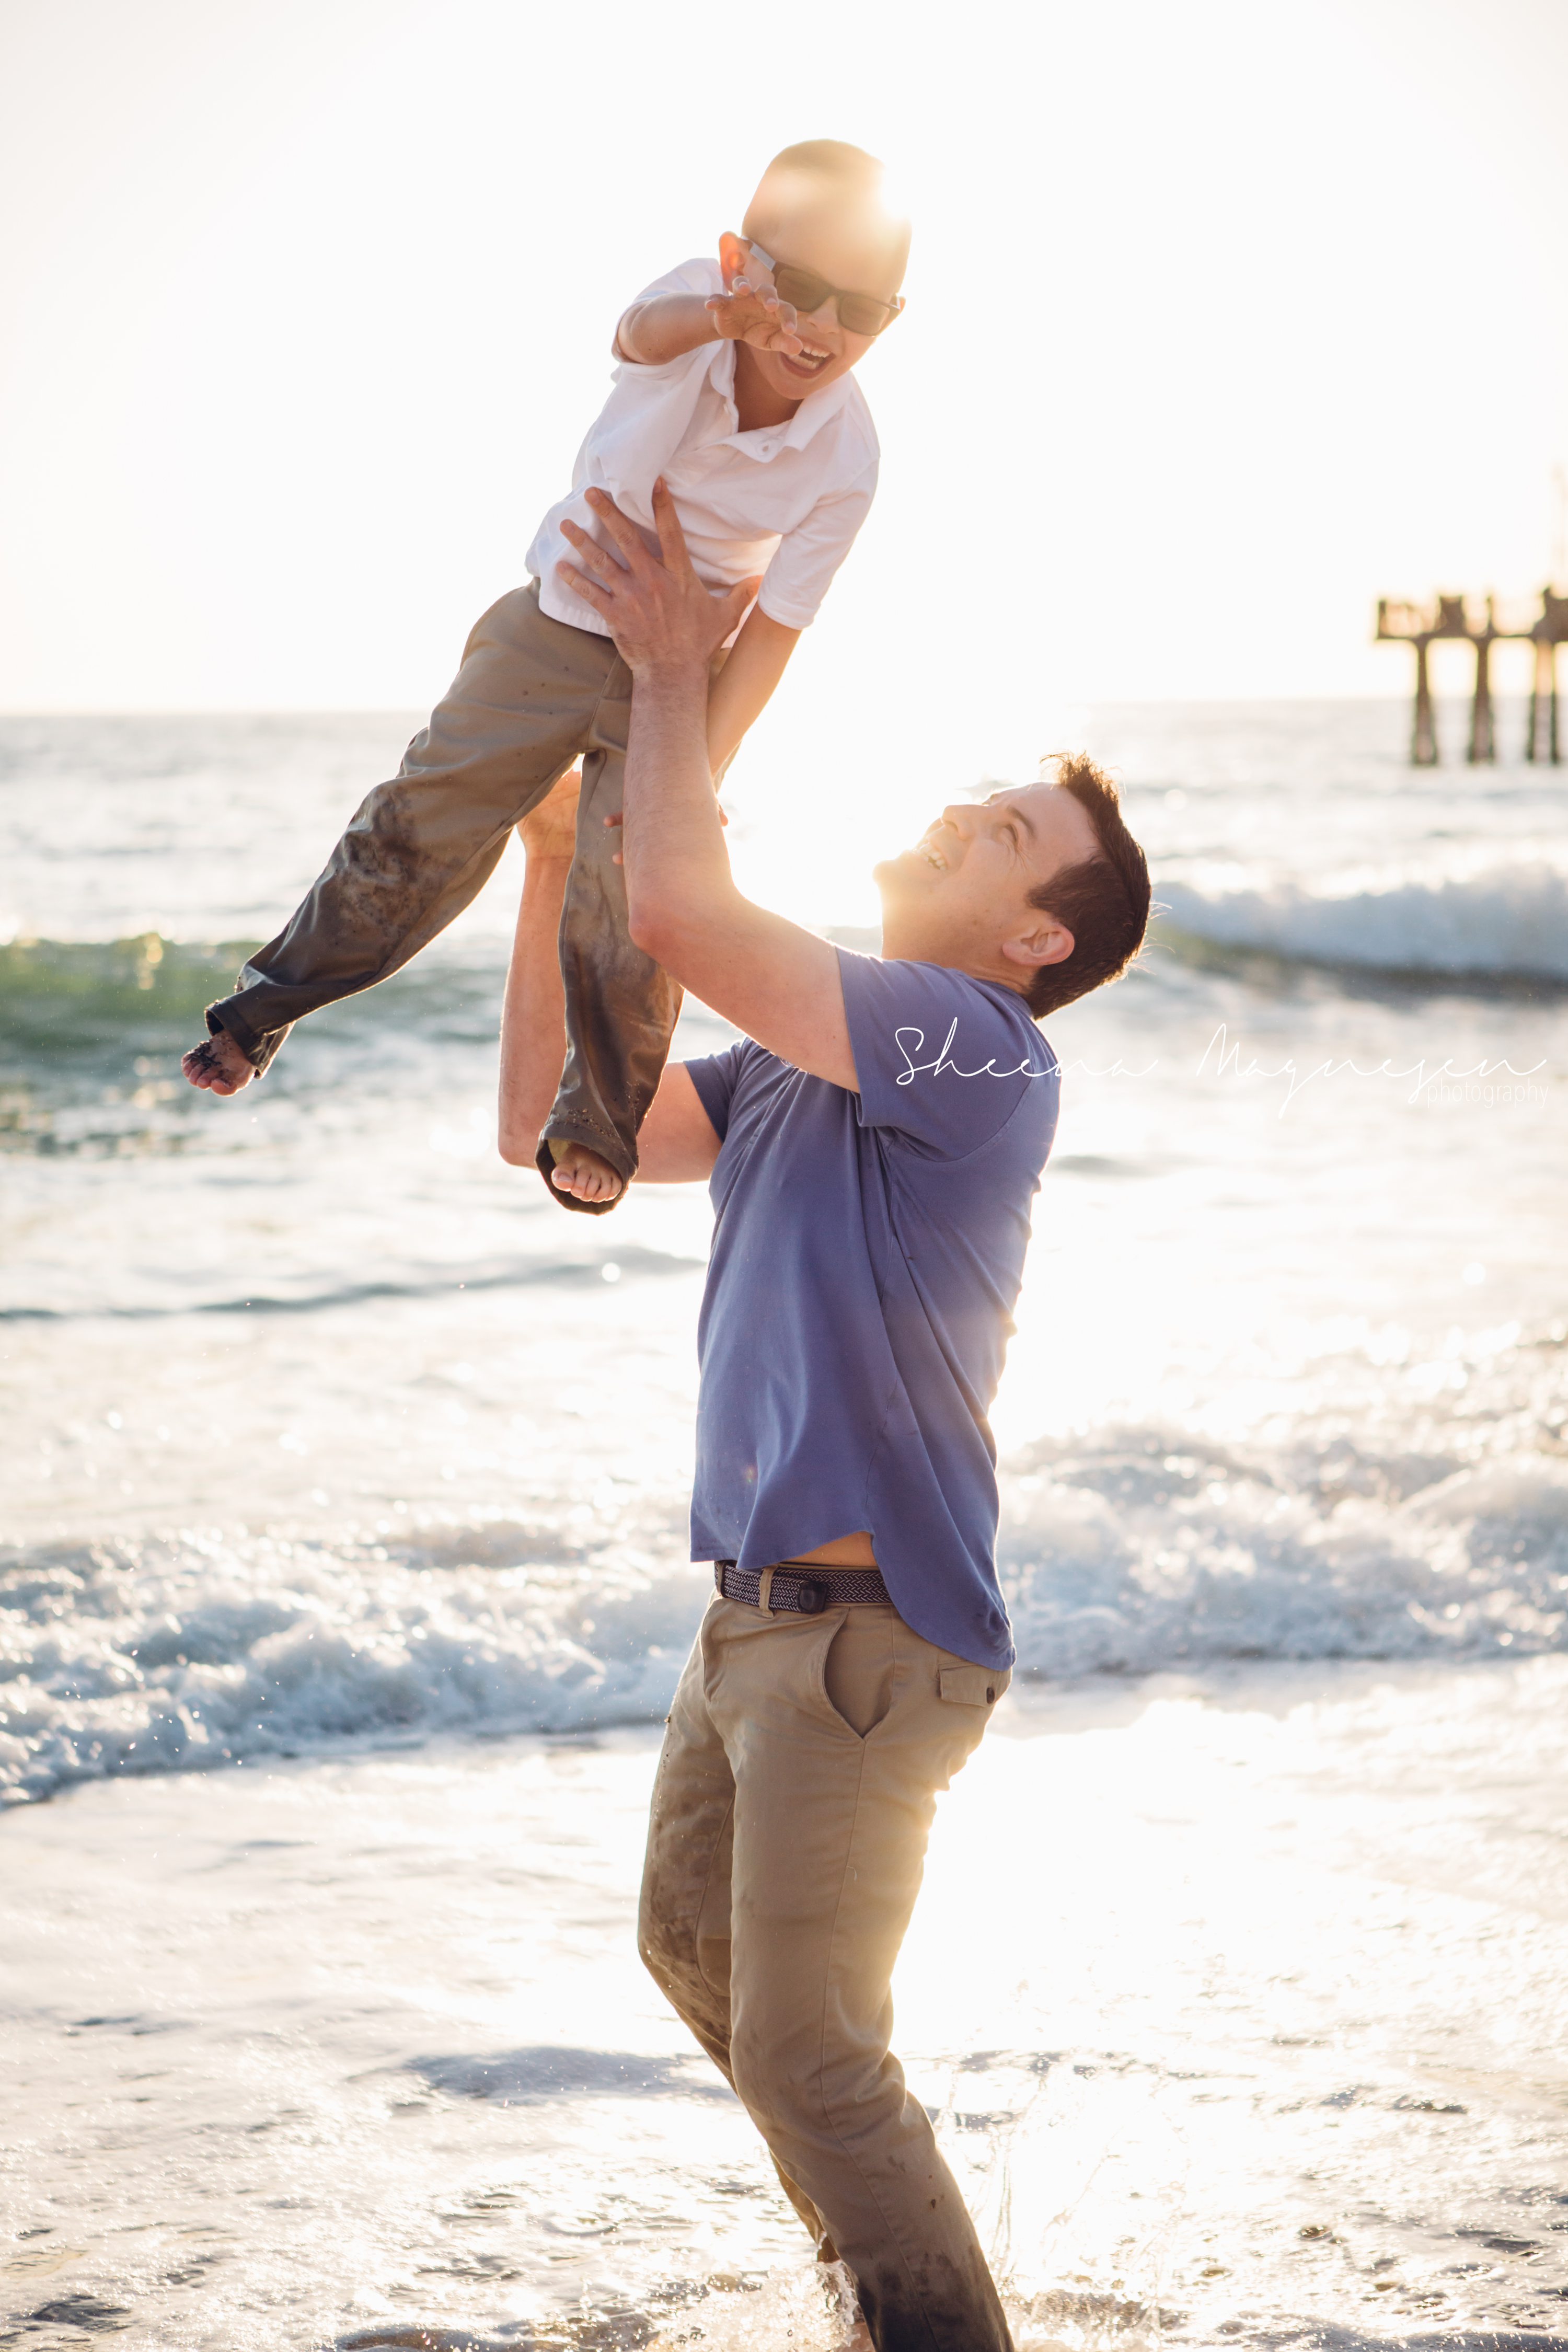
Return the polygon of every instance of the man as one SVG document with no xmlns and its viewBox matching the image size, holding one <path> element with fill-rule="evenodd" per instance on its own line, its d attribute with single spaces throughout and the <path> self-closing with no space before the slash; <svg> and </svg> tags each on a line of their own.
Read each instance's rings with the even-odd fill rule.
<svg viewBox="0 0 1568 2352">
<path fill-rule="evenodd" d="M 1058 1071 L 1034 1017 L 1121 973 L 1142 942 L 1150 904 L 1147 868 L 1107 780 L 1086 760 L 1063 762 L 1054 782 L 949 808 L 916 846 L 877 869 L 885 910 L 882 958 L 851 955 L 752 904 L 733 887 L 714 800 L 704 733 L 710 657 L 744 613 L 751 586 L 711 596 L 692 570 L 663 485 L 654 496 L 662 562 L 607 498 L 591 493 L 610 551 L 569 526 L 580 565 L 560 576 L 607 625 L 632 681 L 622 868 L 631 938 L 745 1034 L 728 1053 L 667 1068 L 641 1134 L 641 1181 L 710 1179 L 717 1222 L 703 1310 L 692 1556 L 714 1560 L 717 1589 L 677 1694 L 656 1783 L 643 1892 L 640 1948 L 657 1980 L 747 2105 L 822 2259 L 847 2265 L 877 2352 L 1005 2352 L 1008 2329 L 969 2215 L 890 2049 L 890 1974 L 918 1891 L 935 1798 L 973 1750 L 1007 1683 L 1014 1652 L 994 1568 L 995 1458 L 987 1423 L 1026 1250 L 1029 1208 L 1056 1126 Z M 560 1075 L 564 1030 L 553 936 L 571 853 L 569 813 L 546 805 L 523 827 L 529 862 L 503 1031 L 501 1150 L 529 1166 Z"/>
</svg>

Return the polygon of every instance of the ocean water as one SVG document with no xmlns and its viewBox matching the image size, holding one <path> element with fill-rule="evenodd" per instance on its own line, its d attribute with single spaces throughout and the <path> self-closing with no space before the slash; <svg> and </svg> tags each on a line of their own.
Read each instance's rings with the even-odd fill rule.
<svg viewBox="0 0 1568 2352">
<path fill-rule="evenodd" d="M 159 2343 L 836 2341 L 737 2118 L 634 1978 L 626 1929 L 656 1733 L 708 1586 L 684 1555 L 706 1194 L 650 1190 L 603 1221 L 569 1218 L 493 1152 L 496 1010 L 521 868 L 511 856 L 464 921 L 388 987 L 305 1024 L 262 1085 L 219 1105 L 178 1080 L 204 1005 L 309 883 L 342 823 L 416 722 L 380 717 L 0 720 L 0 1773 L 25 2128 L 0 2176 L 16 2217 L 15 2342 L 50 2347 L 113 2327 Z M 900 1990 L 916 2068 L 981 2203 L 1030 2342 L 1552 2333 L 1567 2283 L 1551 2233 L 1568 2190 L 1558 2038 L 1567 1898 L 1560 1740 L 1568 1624 L 1567 821 L 1562 770 L 1405 767 L 1403 707 L 1371 704 L 1095 709 L 1077 736 L 1120 773 L 1164 908 L 1139 971 L 1049 1024 L 1065 1099 L 995 1423 L 1002 1463 L 1001 1558 L 1021 1653 L 1016 1706 L 947 1808 L 931 1875 L 969 1918 L 979 1870 L 996 1921 L 978 1978 L 923 1917 Z M 777 812 L 738 780 L 731 841 L 742 879 L 766 897 Z M 679 1049 L 709 1051 L 731 1033 L 690 1006 Z"/>
<path fill-rule="evenodd" d="M 647 1192 L 605 1221 L 568 1218 L 492 1152 L 495 1015 L 519 874 L 510 859 L 463 924 L 395 982 L 303 1026 L 265 1082 L 228 1105 L 193 1095 L 175 1067 L 207 1001 L 308 882 L 365 781 L 391 767 L 406 729 L 384 719 L 5 721 L 0 739 L 0 1024 L 5 1232 L 0 1315 L 7 1436 L 0 1483 L 10 1676 L 0 1778 L 20 1798 L 102 1772 L 183 1768 L 398 1728 L 574 1728 L 661 1716 L 703 1583 L 683 1557 L 696 1312 L 708 1223 L 701 1192 Z M 1568 1237 L 1559 1195 L 1568 1124 L 1568 824 L 1560 771 L 1405 768 L 1401 709 L 1376 705 L 1089 713 L 1085 739 L 1121 772 L 1168 911 L 1141 971 L 1052 1024 L 1066 1101 L 996 1425 L 1004 1460 L 1003 1557 L 1026 1673 L 1137 1672 L 1229 1658 L 1479 1655 L 1560 1646 L 1568 1620 Z M 769 812 L 741 804 L 737 855 L 765 875 Z M 730 1033 L 694 1008 L 682 1046 L 708 1050 Z"/>
</svg>

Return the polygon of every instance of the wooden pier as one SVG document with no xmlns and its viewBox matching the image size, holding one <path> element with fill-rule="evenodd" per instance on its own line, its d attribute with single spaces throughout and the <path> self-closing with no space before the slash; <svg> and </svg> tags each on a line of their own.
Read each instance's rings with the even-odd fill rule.
<svg viewBox="0 0 1568 2352">
<path fill-rule="evenodd" d="M 1563 758 L 1555 649 L 1568 641 L 1568 595 L 1544 589 L 1539 614 L 1532 617 L 1506 615 L 1500 625 L 1496 599 L 1476 600 L 1458 595 L 1439 595 L 1432 605 L 1392 599 L 1379 600 L 1375 641 L 1405 642 L 1415 647 L 1416 666 L 1411 761 L 1416 766 L 1436 765 L 1438 756 L 1427 651 L 1433 642 L 1463 641 L 1475 647 L 1476 667 L 1468 758 L 1471 763 L 1491 762 L 1496 757 L 1490 674 L 1490 646 L 1499 642 L 1526 642 L 1534 646 L 1534 669 L 1524 759 L 1559 764 Z"/>
</svg>

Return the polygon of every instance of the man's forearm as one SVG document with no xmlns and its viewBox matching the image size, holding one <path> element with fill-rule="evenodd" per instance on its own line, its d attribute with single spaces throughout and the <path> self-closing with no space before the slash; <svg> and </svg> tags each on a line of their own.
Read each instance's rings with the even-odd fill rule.
<svg viewBox="0 0 1568 2352">
<path fill-rule="evenodd" d="M 714 316 L 707 308 L 705 299 L 698 295 L 672 294 L 654 297 L 632 306 L 622 317 L 616 331 L 616 348 L 626 359 L 644 365 L 661 365 L 720 337 Z"/>
<path fill-rule="evenodd" d="M 766 1048 L 810 1073 L 853 1090 L 858 1081 L 836 951 L 827 942 L 750 901 L 733 883 L 708 769 L 702 669 L 634 672 L 633 709 L 625 782 L 625 850 L 630 929 L 634 940 L 700 999 Z"/>
<path fill-rule="evenodd" d="M 687 922 L 714 914 L 723 899 L 736 896 L 711 782 L 709 751 L 708 673 L 696 667 L 636 676 L 624 791 L 624 853 L 631 936 L 645 947 L 656 937 L 665 942 Z"/>
<path fill-rule="evenodd" d="M 710 667 L 714 648 L 736 630 L 762 580 L 751 577 L 718 596 L 708 592 L 691 564 L 667 484 L 656 480 L 652 499 L 661 553 L 655 559 L 638 530 L 603 492 L 590 488 L 587 500 L 618 551 L 615 559 L 568 519 L 562 527 L 583 568 L 561 564 L 558 576 L 606 620 L 634 682 L 625 783 L 625 852 L 630 936 L 677 980 L 765 1047 L 809 1074 L 852 1090 L 858 1084 L 837 956 L 827 941 L 753 904 L 736 888 L 729 868 L 709 761 L 707 720 Z"/>
<path fill-rule="evenodd" d="M 501 1157 L 511 1165 L 531 1166 L 539 1138 L 559 1087 L 565 1055 L 564 999 L 557 940 L 571 857 L 529 854 L 503 1005 L 499 1097 L 499 1147 Z"/>
</svg>

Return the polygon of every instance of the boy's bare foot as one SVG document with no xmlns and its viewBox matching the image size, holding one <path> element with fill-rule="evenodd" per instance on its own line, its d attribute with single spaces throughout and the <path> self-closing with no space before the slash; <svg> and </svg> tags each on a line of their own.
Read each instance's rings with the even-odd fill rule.
<svg viewBox="0 0 1568 2352">
<path fill-rule="evenodd" d="M 557 1162 L 551 1180 L 556 1189 L 584 1202 L 607 1203 L 616 1199 L 625 1189 L 621 1176 L 599 1155 L 579 1143 L 557 1143 L 552 1138 L 550 1148 Z"/>
<path fill-rule="evenodd" d="M 224 1097 L 234 1095 L 252 1080 L 258 1073 L 232 1035 L 222 1030 L 183 1055 L 182 1071 L 191 1085 Z"/>
</svg>

